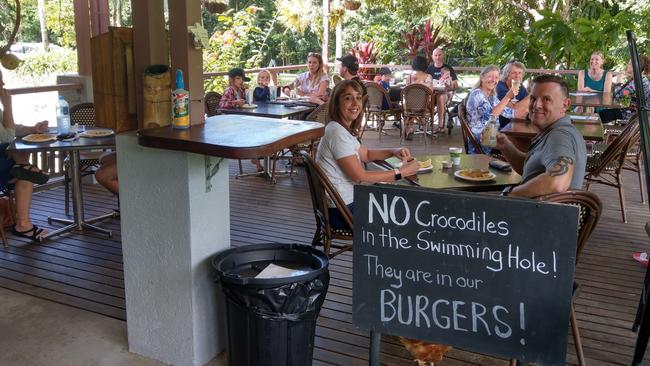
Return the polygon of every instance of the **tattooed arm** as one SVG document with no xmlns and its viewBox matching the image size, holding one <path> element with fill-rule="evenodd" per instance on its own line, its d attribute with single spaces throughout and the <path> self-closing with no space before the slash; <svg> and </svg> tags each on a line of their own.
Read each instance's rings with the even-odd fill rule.
<svg viewBox="0 0 650 366">
<path fill-rule="evenodd" d="M 574 161 L 571 157 L 562 156 L 554 160 L 554 162 L 545 172 L 514 188 L 509 195 L 511 196 L 526 197 L 532 198 L 547 194 L 559 192 L 563 192 L 569 189 L 572 180 L 574 169 Z"/>
</svg>

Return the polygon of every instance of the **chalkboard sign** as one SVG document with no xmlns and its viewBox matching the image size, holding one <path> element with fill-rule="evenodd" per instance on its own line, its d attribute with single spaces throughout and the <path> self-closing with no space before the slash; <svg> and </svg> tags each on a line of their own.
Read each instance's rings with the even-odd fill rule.
<svg viewBox="0 0 650 366">
<path fill-rule="evenodd" d="M 387 186 L 354 186 L 353 323 L 359 328 L 449 345 L 471 351 L 546 365 L 563 365 L 565 360 L 576 253 L 578 207 L 470 193 L 433 191 Z"/>
</svg>

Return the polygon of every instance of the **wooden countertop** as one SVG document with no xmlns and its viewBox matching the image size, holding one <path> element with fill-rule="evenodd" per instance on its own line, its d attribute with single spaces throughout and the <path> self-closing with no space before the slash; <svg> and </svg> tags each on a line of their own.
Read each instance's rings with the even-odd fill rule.
<svg viewBox="0 0 650 366">
<path fill-rule="evenodd" d="M 280 150 L 305 141 L 320 138 L 324 133 L 324 125 L 316 122 L 299 121 L 241 115 L 219 115 L 207 118 L 205 124 L 193 126 L 187 130 L 173 129 L 169 126 L 138 131 L 138 141 L 141 146 L 196 153 L 200 154 L 235 159 L 245 159 L 256 158 L 270 155 Z"/>
</svg>

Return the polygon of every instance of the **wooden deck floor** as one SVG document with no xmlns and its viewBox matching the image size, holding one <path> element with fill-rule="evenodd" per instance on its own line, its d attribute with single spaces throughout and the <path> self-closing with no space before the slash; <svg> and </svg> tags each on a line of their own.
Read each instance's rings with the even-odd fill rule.
<svg viewBox="0 0 650 366">
<path fill-rule="evenodd" d="M 615 190 L 604 187 L 594 188 L 605 204 L 604 215 L 589 242 L 579 264 L 576 276 L 582 287 L 576 306 L 588 365 L 630 365 L 636 337 L 630 330 L 634 317 L 645 270 L 631 258 L 632 252 L 649 251 L 643 226 L 649 219 L 648 206 L 640 203 L 637 178 L 629 174 L 626 179 L 629 224 L 622 224 Z M 100 224 L 115 231 L 114 237 L 109 239 L 100 235 L 73 233 L 42 244 L 35 244 L 10 236 L 10 249 L 0 251 L 0 286 L 24 293 L 102 314 L 119 319 L 125 319 L 124 290 L 119 220 L 109 219 Z M 291 243 L 309 243 L 313 233 L 314 221 L 305 178 L 301 175 L 290 179 L 281 179 L 273 186 L 258 178 L 231 179 L 231 237 L 233 246 L 268 242 Z M 314 365 L 367 365 L 369 337 L 367 333 L 354 328 L 351 323 L 352 253 L 346 253 L 332 260 L 330 268 L 331 278 L 330 288 L 318 321 L 314 354 Z M 63 215 L 62 192 L 60 188 L 35 194 L 33 214 L 36 224 L 48 227 L 47 215 Z M 117 206 L 117 201 L 101 187 L 88 185 L 84 189 L 87 215 L 106 213 Z M 454 349 L 439 365 L 506 365 L 507 361 Z M 394 337 L 384 336 L 382 343 L 382 361 L 389 365 L 413 365 L 409 355 Z M 418 137 L 409 145 L 417 153 L 444 153 L 450 145 L 458 145 L 457 128 L 453 135 L 439 138 L 435 144 L 424 145 Z M 368 132 L 364 139 L 367 145 L 393 146 L 398 143 L 394 133 L 384 137 L 380 143 L 375 132 Z M 576 364 L 574 346 L 569 343 L 567 364 Z M 237 165 L 233 162 L 230 166 L 232 177 Z"/>
</svg>

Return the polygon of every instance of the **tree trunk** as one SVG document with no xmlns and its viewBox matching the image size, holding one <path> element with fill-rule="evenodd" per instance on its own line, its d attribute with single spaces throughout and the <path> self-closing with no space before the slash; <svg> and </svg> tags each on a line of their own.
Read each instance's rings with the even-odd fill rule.
<svg viewBox="0 0 650 366">
<path fill-rule="evenodd" d="M 322 50 L 321 52 L 325 67 L 326 72 L 328 68 L 327 64 L 329 61 L 329 21 L 330 5 L 329 0 L 323 0 L 322 3 L 323 18 L 322 22 L 323 30 L 323 35 Z"/>
<path fill-rule="evenodd" d="M 335 58 L 340 58 L 342 55 L 342 21 L 338 21 L 335 30 Z M 336 9 L 340 8 L 340 0 L 334 0 L 334 6 Z"/>
<path fill-rule="evenodd" d="M 42 46 L 45 51 L 49 51 L 49 45 L 48 34 L 46 25 L 45 10 L 45 0 L 38 0 L 38 11 L 40 24 L 40 28 L 41 36 Z"/>
<path fill-rule="evenodd" d="M 123 2 L 122 0 L 118 0 L 116 1 L 115 12 L 115 25 L 118 26 L 122 26 L 122 18 Z"/>
</svg>

